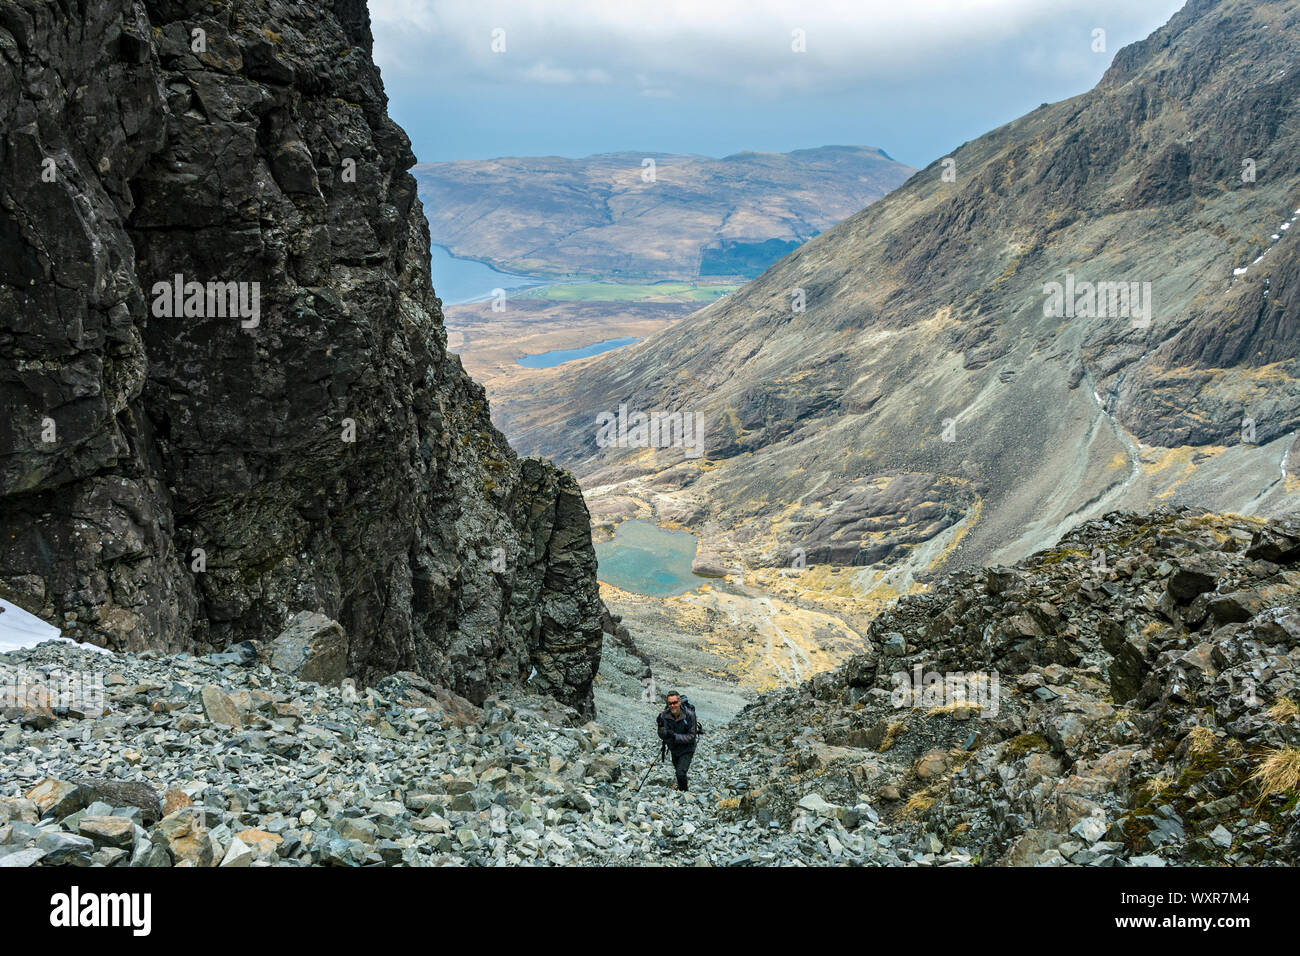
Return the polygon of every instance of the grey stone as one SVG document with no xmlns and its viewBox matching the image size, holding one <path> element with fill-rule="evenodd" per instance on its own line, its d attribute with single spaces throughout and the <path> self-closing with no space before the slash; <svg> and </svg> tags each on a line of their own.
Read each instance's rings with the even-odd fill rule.
<svg viewBox="0 0 1300 956">
<path fill-rule="evenodd" d="M 96 848 L 92 840 L 84 837 L 62 832 L 47 832 L 37 840 L 36 848 L 45 851 L 44 863 L 55 865 L 64 865 L 71 864 L 88 865 L 90 856 Z"/>
<path fill-rule="evenodd" d="M 33 866 L 46 857 L 47 851 L 42 848 L 30 848 L 20 849 L 13 853 L 0 856 L 0 868 L 23 868 Z"/>
<path fill-rule="evenodd" d="M 292 674 L 300 680 L 311 681 L 326 685 L 339 685 L 347 675 L 348 639 L 341 625 L 320 613 L 304 611 L 296 615 L 285 629 L 270 644 L 271 663 L 276 669 Z"/>
</svg>

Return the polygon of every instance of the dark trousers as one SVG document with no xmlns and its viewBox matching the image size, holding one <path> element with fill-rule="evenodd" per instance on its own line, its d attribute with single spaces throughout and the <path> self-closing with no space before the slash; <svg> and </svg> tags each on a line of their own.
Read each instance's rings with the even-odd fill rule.
<svg viewBox="0 0 1300 956">
<path fill-rule="evenodd" d="M 678 752 L 672 753 L 672 760 L 676 774 L 678 790 L 685 791 L 688 789 L 687 782 L 687 773 L 694 754 L 694 748 L 688 751 Z"/>
</svg>

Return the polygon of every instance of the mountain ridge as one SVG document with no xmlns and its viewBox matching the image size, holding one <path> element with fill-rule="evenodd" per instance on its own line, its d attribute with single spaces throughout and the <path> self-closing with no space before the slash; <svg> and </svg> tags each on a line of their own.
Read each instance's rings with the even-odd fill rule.
<svg viewBox="0 0 1300 956">
<path fill-rule="evenodd" d="M 497 396 L 497 420 L 522 448 L 553 454 L 590 489 L 649 502 L 651 510 L 700 532 L 713 548 L 768 568 L 787 562 L 792 549 L 830 548 L 852 538 L 859 564 L 877 564 L 877 576 L 906 563 L 905 581 L 932 574 L 953 560 L 984 564 L 1032 551 L 1092 514 L 1168 501 L 1273 514 L 1295 506 L 1297 487 L 1278 471 L 1300 425 L 1296 363 L 1300 260 L 1290 233 L 1300 199 L 1294 118 L 1300 71 L 1290 68 L 1300 24 L 1295 3 L 1246 3 L 1192 2 L 1149 39 L 1122 50 L 1095 90 L 1036 110 L 952 151 L 893 192 L 806 243 L 743 288 L 659 334 L 547 380 L 544 403 L 523 392 Z M 590 420 L 624 402 L 634 408 L 702 410 L 709 422 L 708 465 L 695 467 L 670 451 L 596 449 Z M 1105 315 L 1055 321 L 1044 314 L 1044 287 L 1071 274 L 1092 283 L 1149 282 L 1158 305 L 1149 326 Z M 910 476 L 922 487 L 883 493 L 860 485 Z M 1247 158 L 1259 175 L 1242 181 Z"/>
<path fill-rule="evenodd" d="M 432 239 L 458 256 L 479 260 L 505 271 L 555 275 L 578 274 L 672 278 L 697 278 L 703 251 L 724 242 L 761 243 L 772 239 L 802 241 L 886 193 L 913 172 L 874 147 L 830 146 L 780 153 L 745 151 L 718 159 L 694 154 L 619 151 L 572 159 L 564 157 L 519 157 L 417 164 L 414 171 L 428 205 Z"/>
</svg>

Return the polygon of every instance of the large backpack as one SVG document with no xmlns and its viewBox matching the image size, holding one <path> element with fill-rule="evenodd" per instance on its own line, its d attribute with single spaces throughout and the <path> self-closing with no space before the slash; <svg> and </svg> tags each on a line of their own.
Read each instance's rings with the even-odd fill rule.
<svg viewBox="0 0 1300 956">
<path fill-rule="evenodd" d="M 689 701 L 685 696 L 681 696 L 680 699 L 683 710 L 688 710 L 694 719 L 695 727 L 695 732 L 697 737 L 704 733 L 704 729 L 698 718 L 695 708 L 691 705 Z"/>
</svg>

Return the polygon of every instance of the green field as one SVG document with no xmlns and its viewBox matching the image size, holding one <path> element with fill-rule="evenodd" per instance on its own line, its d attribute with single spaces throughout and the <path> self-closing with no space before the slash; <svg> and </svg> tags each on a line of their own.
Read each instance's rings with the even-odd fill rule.
<svg viewBox="0 0 1300 956">
<path fill-rule="evenodd" d="M 625 302 L 629 301 L 710 302 L 739 288 L 737 284 L 700 284 L 682 281 L 672 281 L 637 283 L 623 283 L 595 281 L 558 284 L 534 288 L 519 293 L 519 298 L 533 298 L 559 302 Z"/>
</svg>

